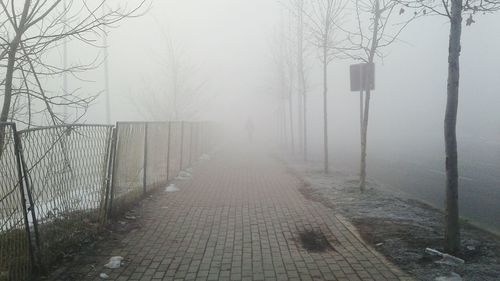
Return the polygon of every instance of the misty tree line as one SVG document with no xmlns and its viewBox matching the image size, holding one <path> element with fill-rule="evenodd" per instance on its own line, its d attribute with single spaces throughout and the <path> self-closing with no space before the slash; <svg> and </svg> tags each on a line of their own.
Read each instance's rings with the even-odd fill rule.
<svg viewBox="0 0 500 281">
<path fill-rule="evenodd" d="M 194 120 L 198 119 L 202 107 L 206 107 L 215 96 L 204 90 L 207 83 L 206 78 L 200 70 L 200 66 L 191 60 L 188 50 L 188 46 L 184 45 L 182 41 L 178 40 L 175 35 L 159 27 L 159 31 L 165 44 L 162 48 L 162 52 L 153 56 L 152 60 L 160 66 L 161 76 L 159 87 L 155 87 L 144 80 L 144 85 L 147 89 L 148 95 L 139 94 L 137 103 L 134 103 L 141 115 L 148 120 L 163 121 L 177 121 Z"/>
<path fill-rule="evenodd" d="M 418 24 L 418 19 L 431 15 L 438 15 L 446 18 L 450 24 L 448 54 L 448 76 L 446 92 L 447 99 L 445 111 L 444 127 L 446 168 L 445 237 L 444 250 L 455 255 L 460 249 L 460 235 L 458 197 L 458 158 L 456 132 L 460 75 L 460 61 L 462 26 L 474 24 L 478 15 L 495 12 L 500 9 L 500 0 L 354 0 L 283 0 L 279 2 L 282 7 L 283 19 L 280 25 L 277 46 L 273 51 L 275 64 L 280 86 L 278 93 L 282 103 L 277 111 L 277 117 L 281 144 L 289 148 L 293 154 L 300 154 L 304 160 L 308 160 L 308 130 L 307 126 L 308 110 L 307 102 L 310 91 L 309 79 L 312 69 L 304 62 L 314 58 L 321 67 L 323 103 L 323 139 L 324 173 L 329 172 L 328 133 L 328 95 L 333 94 L 329 90 L 328 73 L 330 64 L 340 60 L 348 60 L 370 64 L 376 63 L 385 55 L 384 50 L 398 40 L 399 36 L 409 24 Z M 366 164 L 371 93 L 370 86 L 360 93 L 360 190 L 364 192 L 366 183 Z M 365 86 L 369 83 L 367 75 L 363 82 Z M 293 103 L 297 103 L 297 110 L 293 110 Z"/>
<path fill-rule="evenodd" d="M 95 100 L 98 94 L 66 89 L 49 89 L 48 85 L 52 79 L 59 79 L 65 75 L 70 75 L 78 79 L 81 73 L 97 67 L 101 63 L 98 59 L 85 63 L 75 63 L 61 66 L 59 62 L 50 57 L 70 41 L 96 48 L 103 47 L 101 42 L 107 27 L 113 27 L 125 18 L 136 16 L 144 3 L 139 2 L 135 7 L 113 7 L 108 0 L 91 1 L 87 0 L 56 0 L 52 1 L 36 0 L 0 0 L 0 76 L 2 107 L 0 115 L 0 122 L 13 121 L 29 126 L 44 124 L 57 124 L 77 122 L 84 116 L 91 102 Z M 61 108 L 71 108 L 73 114 L 69 114 Z"/>
<path fill-rule="evenodd" d="M 66 84 L 68 74 L 79 80 L 81 74 L 99 66 L 100 62 L 98 58 L 87 63 L 60 64 L 51 57 L 69 42 L 73 42 L 93 48 L 103 47 L 100 39 L 106 35 L 106 27 L 113 27 L 126 18 L 138 16 L 145 5 L 145 1 L 139 0 L 135 6 L 127 7 L 113 7 L 108 0 L 56 0 L 52 1 L 40 0 L 0 0 L 0 97 L 1 103 L 0 122 L 16 122 L 26 128 L 44 125 L 56 125 L 78 122 L 84 117 L 89 107 L 99 94 L 86 92 L 79 89 L 70 90 L 65 86 L 54 90 L 49 87 L 50 83 L 63 77 Z M 2 155 L 6 139 L 5 127 L 0 127 L 0 158 Z M 68 57 L 64 54 L 65 63 Z"/>
<path fill-rule="evenodd" d="M 280 96 L 283 100 L 281 124 L 284 130 L 289 132 L 291 147 L 307 159 L 308 130 L 307 125 L 310 69 L 306 62 L 309 57 L 315 57 L 321 66 L 322 74 L 324 129 L 324 170 L 328 172 L 328 96 L 332 94 L 328 86 L 329 66 L 337 60 L 348 59 L 375 64 L 384 54 L 384 49 L 394 43 L 405 27 L 416 19 L 431 15 L 438 15 L 447 18 L 450 22 L 447 97 L 444 126 L 446 162 L 446 250 L 451 253 L 458 252 L 460 243 L 458 216 L 458 160 L 456 134 L 456 124 L 459 91 L 461 38 L 462 26 L 473 24 L 479 14 L 493 12 L 500 8 L 500 0 L 324 0 L 283 0 L 283 14 L 289 18 L 282 26 L 275 54 L 275 59 L 280 79 Z M 103 47 L 99 43 L 107 27 L 111 28 L 124 19 L 138 15 L 145 2 L 139 0 L 136 5 L 115 8 L 106 0 L 0 0 L 0 88 L 0 122 L 13 121 L 24 124 L 26 127 L 51 124 L 75 123 L 83 118 L 87 110 L 98 94 L 75 90 L 51 89 L 47 86 L 52 80 L 68 74 L 78 79 L 79 74 L 99 66 L 99 60 L 62 66 L 50 59 L 50 54 L 68 42 L 75 42 L 92 47 Z M 167 63 L 173 89 L 174 119 L 182 114 L 178 111 L 179 95 L 189 95 L 195 99 L 203 82 L 185 82 L 185 73 L 191 71 L 180 66 L 175 48 L 169 42 Z M 360 188 L 364 190 L 366 174 L 366 157 L 371 93 L 368 89 L 360 98 Z M 0 148 L 4 148 L 5 130 L 0 129 Z M 293 109 L 293 99 L 297 99 L 297 109 Z M 284 112 L 289 114 L 288 122 Z"/>
</svg>

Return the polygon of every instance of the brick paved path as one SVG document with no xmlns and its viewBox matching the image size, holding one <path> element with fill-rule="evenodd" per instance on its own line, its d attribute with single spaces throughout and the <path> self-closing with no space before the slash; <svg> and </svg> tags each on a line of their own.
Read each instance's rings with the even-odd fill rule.
<svg viewBox="0 0 500 281">
<path fill-rule="evenodd" d="M 202 162 L 195 167 L 192 179 L 177 183 L 180 191 L 173 193 L 160 192 L 145 204 L 140 220 L 143 226 L 125 235 L 123 240 L 101 256 L 91 257 L 81 264 L 64 270 L 55 280 L 99 280 L 99 273 L 106 272 L 112 280 L 410 280 L 406 276 L 371 249 L 361 242 L 351 226 L 329 209 L 318 203 L 305 199 L 298 190 L 301 186 L 300 180 L 288 173 L 283 165 L 264 155 L 252 152 L 220 152 L 209 161 Z M 128 261 L 124 267 L 113 270 L 102 268 L 111 255 L 121 255 Z M 304 246 L 301 233 L 314 238 L 309 252 Z"/>
</svg>

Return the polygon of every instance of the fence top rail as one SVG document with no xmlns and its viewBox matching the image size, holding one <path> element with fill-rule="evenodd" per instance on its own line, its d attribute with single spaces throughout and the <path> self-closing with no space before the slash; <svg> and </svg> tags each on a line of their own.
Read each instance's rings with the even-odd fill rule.
<svg viewBox="0 0 500 281">
<path fill-rule="evenodd" d="M 35 131 L 63 128 L 69 128 L 67 129 L 78 127 L 96 127 L 107 128 L 111 128 L 115 127 L 113 125 L 95 124 L 61 124 L 63 125 L 47 126 L 39 127 L 21 130 L 18 131 L 18 133 L 23 134 Z"/>
<path fill-rule="evenodd" d="M 151 124 L 160 123 L 158 124 L 171 123 L 183 123 L 181 122 L 188 123 L 199 123 L 210 122 L 208 121 L 201 121 L 183 120 L 172 120 L 170 121 L 118 121 L 117 124 L 147 124 L 147 123 Z"/>
<path fill-rule="evenodd" d="M 188 121 L 179 120 L 175 121 L 119 121 L 118 120 L 117 125 L 125 125 L 129 124 L 130 125 L 135 125 L 156 124 L 170 124 L 168 123 L 177 124 L 183 123 L 187 124 L 206 123 L 210 123 L 210 121 Z"/>
<path fill-rule="evenodd" d="M 16 123 L 12 122 L 0 122 L 0 126 L 10 126 L 15 127 L 16 125 Z"/>
</svg>

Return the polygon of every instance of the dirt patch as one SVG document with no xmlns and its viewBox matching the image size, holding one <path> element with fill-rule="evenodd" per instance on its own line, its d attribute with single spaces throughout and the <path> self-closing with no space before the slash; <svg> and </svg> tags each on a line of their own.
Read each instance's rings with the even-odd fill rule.
<svg viewBox="0 0 500 281">
<path fill-rule="evenodd" d="M 304 185 L 303 186 L 299 188 L 299 191 L 305 199 L 315 202 L 317 202 L 330 209 L 334 210 L 335 208 L 335 204 L 326 198 L 322 196 L 312 187 L 311 188 L 309 183 L 304 183 Z"/>
<path fill-rule="evenodd" d="M 303 248 L 310 252 L 322 252 L 333 251 L 334 248 L 323 233 L 318 227 L 313 229 L 306 229 L 298 232 L 298 240 Z"/>
<path fill-rule="evenodd" d="M 395 221 L 382 219 L 366 218 L 357 218 L 352 221 L 358 230 L 363 240 L 367 242 L 379 251 L 386 255 L 391 261 L 399 265 L 403 265 L 407 266 L 415 261 L 418 264 L 427 264 L 432 263 L 436 260 L 424 254 L 423 249 L 428 247 L 435 248 L 439 248 L 442 244 L 442 236 L 437 233 L 433 233 L 426 228 L 421 226 L 415 225 L 407 221 Z"/>
<path fill-rule="evenodd" d="M 49 268 L 49 272 L 48 276 L 41 276 L 39 280 L 86 280 L 91 276 L 96 274 L 94 271 L 106 262 L 102 262 L 110 257 L 112 252 L 123 247 L 123 240 L 128 233 L 135 231 L 141 228 L 144 224 L 143 205 L 150 201 L 154 201 L 156 198 L 151 195 L 149 197 L 137 203 L 127 212 L 117 216 L 100 230 L 92 240 L 92 241 L 86 244 L 77 251 L 73 251 L 53 266 Z M 83 269 L 82 265 L 86 265 Z"/>
<path fill-rule="evenodd" d="M 383 187 L 369 181 L 366 192 L 360 193 L 357 178 L 340 172 L 333 172 L 327 175 L 321 172 L 317 167 L 301 165 L 294 165 L 292 170 L 299 171 L 295 173 L 305 183 L 299 190 L 305 198 L 321 204 L 348 219 L 356 228 L 365 242 L 384 255 L 395 264 L 418 280 L 433 280 L 437 277 L 449 275 L 452 271 L 458 274 L 465 280 L 499 280 L 500 272 L 500 238 L 471 225 L 464 221 L 461 228 L 462 250 L 458 256 L 465 260 L 465 264 L 460 266 L 452 266 L 436 262 L 441 258 L 428 255 L 424 252 L 427 247 L 442 251 L 444 233 L 442 212 L 421 202 L 407 198 L 402 194 L 388 193 Z"/>
</svg>

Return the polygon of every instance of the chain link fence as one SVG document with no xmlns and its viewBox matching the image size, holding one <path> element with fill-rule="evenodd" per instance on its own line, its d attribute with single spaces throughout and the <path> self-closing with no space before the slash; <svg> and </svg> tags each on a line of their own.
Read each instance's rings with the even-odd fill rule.
<svg viewBox="0 0 500 281">
<path fill-rule="evenodd" d="M 116 127 L 116 144 L 112 177 L 112 183 L 109 202 L 109 212 L 113 215 L 121 213 L 128 209 L 147 193 L 160 187 L 165 187 L 169 181 L 173 179 L 183 170 L 187 168 L 207 150 L 209 141 L 201 139 L 202 129 L 201 123 L 191 122 L 154 122 L 150 123 L 134 122 L 119 122 Z"/>
<path fill-rule="evenodd" d="M 32 129 L 16 132 L 14 124 L 0 122 L 0 280 L 28 280 L 35 268 L 43 269 L 79 249 L 83 245 L 93 241 L 108 217 L 125 212 L 146 194 L 166 185 L 210 148 L 213 141 L 210 136 L 208 123 L 188 122 L 118 122 L 116 127 L 100 125 L 66 125 Z"/>
<path fill-rule="evenodd" d="M 112 176 L 112 182 L 109 206 L 109 211 L 114 215 L 130 207 L 130 205 L 140 199 L 144 193 L 144 173 L 146 133 L 146 123 L 127 123 L 119 122 L 116 127 L 116 143 Z"/>
<path fill-rule="evenodd" d="M 30 250 L 30 238 L 27 225 L 28 221 L 24 191 L 24 186 L 21 171 L 21 162 L 19 156 L 19 143 L 16 143 L 16 133 L 14 124 L 0 124 L 0 213 L 0 280 L 25 280 L 31 277 L 32 267 L 32 258 Z"/>
<path fill-rule="evenodd" d="M 26 172 L 33 201 L 33 208 L 37 221 L 40 256 L 45 265 L 54 262 L 78 248 L 81 244 L 92 240 L 97 233 L 100 219 L 104 215 L 102 203 L 105 199 L 106 175 L 108 160 L 109 145 L 112 134 L 112 126 L 88 125 L 69 125 L 20 131 L 19 134 L 22 145 Z"/>
<path fill-rule="evenodd" d="M 182 122 L 171 122 L 170 125 L 169 152 L 170 151 L 169 155 L 168 164 L 168 171 L 169 179 L 175 178 L 180 171 L 180 164 L 182 156 Z"/>
<path fill-rule="evenodd" d="M 170 150 L 168 144 L 170 123 L 147 123 L 147 130 L 148 134 L 147 141 L 147 157 L 145 158 L 146 176 L 144 184 L 146 188 L 145 192 L 149 192 L 159 187 L 166 186 L 168 179 L 168 162 Z"/>
</svg>

